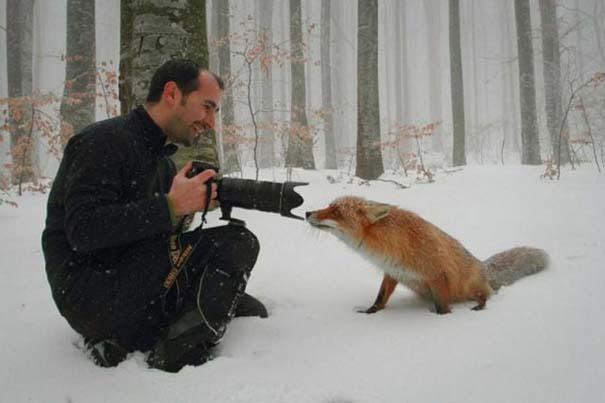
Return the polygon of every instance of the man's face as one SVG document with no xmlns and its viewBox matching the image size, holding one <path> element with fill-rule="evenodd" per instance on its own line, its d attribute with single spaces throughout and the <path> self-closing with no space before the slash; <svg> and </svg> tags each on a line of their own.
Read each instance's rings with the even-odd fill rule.
<svg viewBox="0 0 605 403">
<path fill-rule="evenodd" d="M 215 115 L 218 111 L 218 107 L 221 93 L 218 83 L 210 73 L 203 71 L 198 78 L 199 82 L 198 89 L 184 96 L 180 90 L 176 88 L 175 100 L 166 131 L 169 140 L 186 146 L 191 146 L 198 135 L 205 130 L 213 129 L 215 125 Z"/>
</svg>

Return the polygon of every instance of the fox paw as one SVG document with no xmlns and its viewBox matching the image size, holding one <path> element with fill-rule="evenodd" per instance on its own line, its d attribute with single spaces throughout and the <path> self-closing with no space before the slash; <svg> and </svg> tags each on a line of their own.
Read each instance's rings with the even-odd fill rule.
<svg viewBox="0 0 605 403">
<path fill-rule="evenodd" d="M 366 309 L 361 308 L 356 310 L 359 313 L 372 314 L 377 312 L 382 309 L 374 305 Z"/>
</svg>

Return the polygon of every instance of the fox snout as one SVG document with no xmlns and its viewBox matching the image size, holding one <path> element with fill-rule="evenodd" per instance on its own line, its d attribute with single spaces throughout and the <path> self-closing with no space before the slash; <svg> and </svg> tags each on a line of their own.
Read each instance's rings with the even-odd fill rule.
<svg viewBox="0 0 605 403">
<path fill-rule="evenodd" d="M 310 224 L 314 226 L 316 226 L 319 224 L 319 220 L 317 219 L 316 214 L 317 211 L 307 211 L 305 214 L 306 221 Z"/>
<path fill-rule="evenodd" d="M 306 220 L 311 226 L 319 228 L 329 228 L 337 226 L 330 219 L 323 214 L 323 210 L 316 210 L 314 211 L 309 211 L 305 213 Z"/>
</svg>

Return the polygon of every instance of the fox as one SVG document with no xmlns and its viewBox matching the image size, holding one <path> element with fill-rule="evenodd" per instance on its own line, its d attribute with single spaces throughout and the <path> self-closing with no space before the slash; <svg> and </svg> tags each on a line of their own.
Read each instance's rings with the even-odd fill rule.
<svg viewBox="0 0 605 403">
<path fill-rule="evenodd" d="M 450 304 L 469 301 L 477 302 L 472 310 L 484 310 L 488 299 L 503 286 L 509 285 L 521 278 L 541 271 L 549 265 L 549 255 L 541 249 L 525 246 L 513 248 L 499 253 L 483 261 L 476 258 L 456 239 L 415 213 L 389 204 L 381 203 L 354 196 L 345 196 L 336 199 L 325 208 L 305 213 L 306 221 L 313 227 L 333 234 L 351 248 L 361 254 L 385 273 L 375 301 L 368 309 L 358 311 L 372 314 L 384 308 L 399 282 L 421 297 L 433 302 L 437 314 L 451 313 Z"/>
</svg>

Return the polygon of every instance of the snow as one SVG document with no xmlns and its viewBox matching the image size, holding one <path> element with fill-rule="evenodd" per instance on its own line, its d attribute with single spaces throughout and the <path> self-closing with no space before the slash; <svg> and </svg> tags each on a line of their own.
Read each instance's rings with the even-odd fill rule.
<svg viewBox="0 0 605 403">
<path fill-rule="evenodd" d="M 550 252 L 551 268 L 503 289 L 489 300 L 485 312 L 470 311 L 472 304 L 455 304 L 450 315 L 437 315 L 429 311 L 430 305 L 399 286 L 386 309 L 373 315 L 358 314 L 355 309 L 371 305 L 377 293 L 382 274 L 331 235 L 314 230 L 304 222 L 253 211 L 235 210 L 234 217 L 243 218 L 262 243 L 260 255 L 247 290 L 265 302 L 270 311 L 269 319 L 245 318 L 233 320 L 214 360 L 200 367 L 187 367 L 175 375 L 147 368 L 142 352 L 133 354 L 115 369 L 97 368 L 76 346 L 82 341 L 56 311 L 46 279 L 39 238 L 44 224 L 46 195 L 32 194 L 13 198 L 20 206 L 0 205 L 1 240 L 0 301 L 0 400 L 4 402 L 414 402 L 602 402 L 601 388 L 605 373 L 605 299 L 602 295 L 604 283 L 605 175 L 598 174 L 593 166 L 587 164 L 574 171 L 565 168 L 560 181 L 540 180 L 543 167 L 511 166 L 471 166 L 454 173 L 439 172 L 433 184 L 412 184 L 411 189 L 400 189 L 389 183 L 373 182 L 368 187 L 356 181 L 329 184 L 326 175 L 339 176 L 337 171 L 295 171 L 293 179 L 312 183 L 299 189 L 306 202 L 296 213 L 322 207 L 339 195 L 354 194 L 413 210 L 459 239 L 473 253 L 482 259 L 507 248 L 520 245 L 538 246 Z M 264 179 L 284 181 L 283 172 L 265 172 Z M 410 179 L 390 177 L 410 184 Z M 213 214 L 211 224 L 220 224 Z"/>
</svg>

